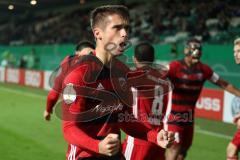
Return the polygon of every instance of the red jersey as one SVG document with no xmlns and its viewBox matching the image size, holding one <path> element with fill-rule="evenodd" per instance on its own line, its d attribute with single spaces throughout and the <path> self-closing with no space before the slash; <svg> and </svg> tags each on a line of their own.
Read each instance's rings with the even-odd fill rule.
<svg viewBox="0 0 240 160">
<path fill-rule="evenodd" d="M 207 65 L 204 64 L 200 62 L 195 65 L 196 66 L 188 67 L 183 59 L 179 61 L 174 61 L 170 63 L 169 68 L 168 76 L 173 84 L 174 88 L 172 92 L 172 99 L 170 107 L 172 107 L 166 112 L 170 111 L 170 113 L 166 113 L 170 115 L 168 120 L 168 124 L 184 125 L 193 123 L 195 105 L 201 92 L 201 90 L 206 80 L 210 80 L 213 76 L 213 72 L 211 68 Z"/>
<path fill-rule="evenodd" d="M 128 112 L 129 108 L 122 104 L 121 106 L 122 98 L 118 96 L 122 93 L 121 89 L 126 90 L 126 83 L 128 68 L 122 63 L 114 59 L 110 68 L 102 64 L 102 62 L 96 57 L 91 55 L 87 55 L 80 65 L 68 74 L 64 81 L 63 100 L 63 132 L 65 138 L 69 144 L 67 155 L 68 159 L 74 158 L 76 159 L 84 157 L 102 157 L 98 152 L 98 146 L 100 141 L 110 133 L 120 134 L 120 128 L 127 133 L 132 136 L 148 140 L 156 143 L 157 131 L 152 131 L 133 119 L 127 119 L 131 121 L 127 121 L 124 117 L 125 113 L 132 114 Z M 119 82 L 120 87 L 120 91 L 118 90 L 118 86 L 117 82 Z M 103 156 L 106 159 L 110 158 Z M 108 111 L 112 109 L 115 111 Z"/>
<path fill-rule="evenodd" d="M 135 117 L 137 119 L 147 127 L 154 130 L 159 131 L 162 129 L 162 121 L 165 114 L 166 109 L 168 100 L 168 95 L 169 90 L 171 87 L 171 83 L 167 81 L 166 80 L 166 74 L 149 66 L 144 66 L 146 67 L 139 68 L 132 72 L 128 75 L 129 79 L 133 79 L 132 91 L 133 93 L 133 106 L 132 110 Z M 134 143 L 138 144 L 139 143 L 147 144 L 150 143 L 137 138 L 134 138 Z"/>
</svg>

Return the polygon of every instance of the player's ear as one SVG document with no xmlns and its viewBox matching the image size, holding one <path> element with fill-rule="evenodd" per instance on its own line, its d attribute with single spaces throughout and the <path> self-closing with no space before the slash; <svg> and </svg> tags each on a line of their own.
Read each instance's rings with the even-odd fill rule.
<svg viewBox="0 0 240 160">
<path fill-rule="evenodd" d="M 102 33 L 100 28 L 96 27 L 94 29 L 93 27 L 93 32 L 94 36 L 97 40 L 100 39 L 98 40 L 102 40 Z"/>
</svg>

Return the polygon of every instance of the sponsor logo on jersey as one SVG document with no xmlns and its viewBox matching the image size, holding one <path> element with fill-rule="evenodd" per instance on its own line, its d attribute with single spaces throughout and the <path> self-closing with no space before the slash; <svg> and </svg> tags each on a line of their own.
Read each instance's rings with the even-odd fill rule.
<svg viewBox="0 0 240 160">
<path fill-rule="evenodd" d="M 105 89 L 103 85 L 100 83 L 99 84 L 97 88 L 97 90 L 101 90 Z"/>
</svg>

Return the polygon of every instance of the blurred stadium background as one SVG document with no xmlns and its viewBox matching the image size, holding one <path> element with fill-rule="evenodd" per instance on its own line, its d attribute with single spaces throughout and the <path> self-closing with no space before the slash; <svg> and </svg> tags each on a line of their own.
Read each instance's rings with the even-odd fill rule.
<svg viewBox="0 0 240 160">
<path fill-rule="evenodd" d="M 131 15 L 131 25 L 130 40 L 133 45 L 140 41 L 145 40 L 151 41 L 157 52 L 156 58 L 158 63 L 167 63 L 175 59 L 183 58 L 182 52 L 185 40 L 192 36 L 196 37 L 203 41 L 203 54 L 202 61 L 210 65 L 218 74 L 238 87 L 240 87 L 239 81 L 240 77 L 239 68 L 233 61 L 233 40 L 240 35 L 240 2 L 229 0 L 215 0 L 211 1 L 201 0 L 147 0 L 54 0 L 0 0 L 0 104 L 1 108 L 0 117 L 0 159 L 10 160 L 23 159 L 28 160 L 33 159 L 64 159 L 66 148 L 61 131 L 61 121 L 55 116 L 49 124 L 43 120 L 42 113 L 45 108 L 46 95 L 49 88 L 48 80 L 51 73 L 65 56 L 74 53 L 75 44 L 79 41 L 85 39 L 93 40 L 89 24 L 89 11 L 97 6 L 105 4 L 124 4 L 129 7 Z M 195 134 L 195 139 L 187 160 L 199 160 L 206 159 L 210 160 L 225 159 L 225 149 L 235 130 L 235 126 L 231 124 L 233 115 L 240 110 L 240 100 L 230 94 L 222 91 L 209 83 L 207 83 L 197 104 Z M 132 47 L 127 50 L 125 54 L 130 65 L 133 52 Z"/>
</svg>

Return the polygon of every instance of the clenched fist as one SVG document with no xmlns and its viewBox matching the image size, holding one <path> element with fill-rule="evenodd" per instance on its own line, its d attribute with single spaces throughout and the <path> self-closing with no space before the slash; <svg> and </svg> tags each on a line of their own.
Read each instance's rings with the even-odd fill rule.
<svg viewBox="0 0 240 160">
<path fill-rule="evenodd" d="M 158 133 L 157 138 L 157 142 L 159 146 L 163 148 L 167 148 L 171 146 L 174 142 L 175 138 L 174 137 L 174 133 L 172 132 L 170 132 L 162 130 Z"/>
<path fill-rule="evenodd" d="M 116 154 L 120 151 L 120 144 L 119 135 L 117 134 L 108 134 L 99 144 L 99 153 L 104 155 L 111 156 L 112 156 Z"/>
<path fill-rule="evenodd" d="M 51 117 L 51 113 L 45 110 L 43 114 L 44 118 L 46 121 L 50 121 Z"/>
</svg>

